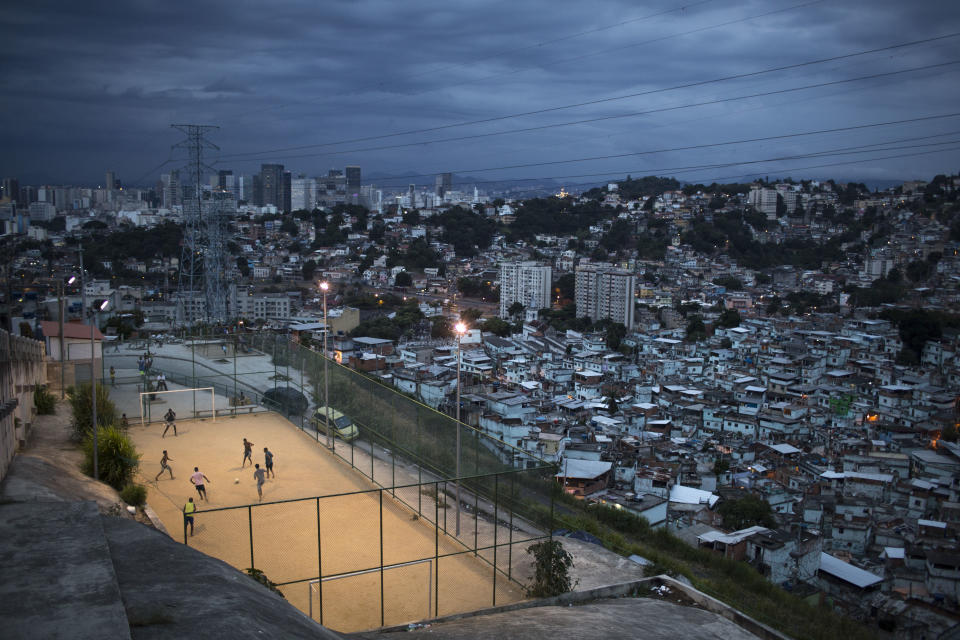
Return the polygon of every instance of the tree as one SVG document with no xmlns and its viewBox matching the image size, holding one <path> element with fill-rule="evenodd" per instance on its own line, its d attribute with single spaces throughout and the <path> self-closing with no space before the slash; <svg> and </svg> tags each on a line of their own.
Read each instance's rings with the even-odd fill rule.
<svg viewBox="0 0 960 640">
<path fill-rule="evenodd" d="M 289 234 L 292 236 L 297 236 L 299 229 L 293 217 L 285 217 L 282 222 L 280 228 L 281 231 Z"/>
<path fill-rule="evenodd" d="M 731 309 L 726 309 L 721 313 L 717 323 L 717 326 L 725 328 L 732 328 L 739 327 L 741 322 L 741 317 L 738 311 L 735 309 L 729 308 Z"/>
<path fill-rule="evenodd" d="M 693 316 L 686 328 L 686 334 L 685 339 L 689 342 L 695 342 L 704 339 L 706 336 L 706 329 L 701 317 L 699 316 Z"/>
<path fill-rule="evenodd" d="M 92 409 L 91 386 L 88 382 L 74 387 L 69 387 L 66 392 L 67 397 L 72 410 L 74 433 L 82 437 L 91 431 L 92 419 Z M 109 389 L 103 385 L 98 383 L 96 387 L 97 397 L 97 424 L 102 428 L 116 423 L 118 417 L 116 407 L 109 397 Z"/>
<path fill-rule="evenodd" d="M 313 279 L 314 275 L 317 265 L 313 259 L 308 259 L 310 260 L 305 261 L 302 268 L 302 272 L 303 280 L 309 281 Z"/>
<path fill-rule="evenodd" d="M 238 256 L 236 259 L 236 265 L 242 277 L 248 277 L 250 274 L 250 270 L 248 260 L 242 256 Z"/>
<path fill-rule="evenodd" d="M 607 399 L 607 409 L 608 413 L 612 416 L 612 415 L 616 414 L 619 409 L 618 405 L 614 396 L 611 394 Z"/>
<path fill-rule="evenodd" d="M 395 278 L 395 286 L 402 287 L 407 287 L 412 285 L 412 277 L 409 272 L 403 271 L 397 274 Z"/>
<path fill-rule="evenodd" d="M 575 274 L 571 273 L 568 273 L 561 276 L 554 281 L 554 291 L 562 298 L 570 300 L 573 300 L 575 296 Z"/>
<path fill-rule="evenodd" d="M 722 276 L 714 279 L 713 283 L 719 286 L 722 286 L 731 291 L 739 291 L 743 289 L 743 282 L 734 276 L 726 275 L 728 276 Z"/>
<path fill-rule="evenodd" d="M 510 317 L 515 318 L 522 315 L 525 311 L 525 307 L 520 301 L 515 301 L 509 306 L 507 310 Z"/>
<path fill-rule="evenodd" d="M 478 309 L 474 308 L 467 308 L 461 312 L 460 317 L 463 322 L 469 325 L 476 323 L 482 315 L 482 311 Z"/>
<path fill-rule="evenodd" d="M 776 521 L 769 503 L 753 495 L 747 495 L 740 499 L 726 500 L 721 503 L 717 510 L 723 518 L 724 526 L 731 530 L 740 530 L 751 526 L 758 525 L 770 528 L 776 526 Z"/>
<path fill-rule="evenodd" d="M 729 468 L 729 462 L 721 457 L 715 459 L 713 467 L 713 472 L 715 476 L 719 476 L 726 472 Z"/>
<path fill-rule="evenodd" d="M 571 591 L 576 585 L 569 576 L 569 571 L 573 564 L 573 558 L 563 547 L 560 541 L 552 539 L 531 545 L 526 551 L 534 556 L 533 562 L 535 573 L 533 582 L 527 589 L 527 593 L 530 597 L 541 598 L 551 597 Z"/>
<path fill-rule="evenodd" d="M 484 330 L 488 331 L 500 337 L 508 337 L 512 332 L 512 325 L 503 319 L 496 317 L 486 319 L 483 326 Z"/>
</svg>

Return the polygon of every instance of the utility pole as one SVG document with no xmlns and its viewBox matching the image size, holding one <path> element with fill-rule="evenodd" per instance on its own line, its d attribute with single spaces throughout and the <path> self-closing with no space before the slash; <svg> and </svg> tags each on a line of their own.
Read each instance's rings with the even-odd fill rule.
<svg viewBox="0 0 960 640">
<path fill-rule="evenodd" d="M 94 328 L 94 321 L 91 314 L 90 320 L 91 324 L 90 335 L 91 358 L 90 362 L 91 382 L 91 394 L 92 406 L 91 410 L 92 420 L 93 458 L 93 478 L 99 481 L 98 464 L 98 435 L 97 412 L 97 396 L 95 371 Z M 83 263 L 83 254 L 82 245 L 78 245 L 81 279 L 82 305 L 81 316 L 88 314 L 85 285 L 85 273 Z"/>
</svg>

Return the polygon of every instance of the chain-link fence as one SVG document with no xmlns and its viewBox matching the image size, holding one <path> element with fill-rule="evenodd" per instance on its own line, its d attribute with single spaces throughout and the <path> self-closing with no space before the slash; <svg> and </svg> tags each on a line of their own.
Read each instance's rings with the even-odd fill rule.
<svg viewBox="0 0 960 640">
<path fill-rule="evenodd" d="M 279 586 L 290 601 L 322 623 L 338 630 L 358 630 L 506 603 L 523 597 L 517 567 L 529 564 L 528 545 L 550 535 L 553 512 L 553 467 L 527 452 L 466 425 L 381 383 L 282 336 L 265 332 L 206 336 L 153 346 L 148 353 L 142 346 L 104 353 L 105 381 L 112 366 L 120 384 L 136 384 L 140 390 L 151 391 L 161 373 L 169 384 L 190 388 L 212 387 L 230 402 L 217 413 L 274 410 L 378 486 L 370 491 L 199 511 L 195 526 L 203 535 L 183 537 L 185 543 L 203 549 L 239 568 L 258 568 Z M 349 418 L 356 430 L 327 430 L 317 418 L 317 409 L 326 406 Z M 203 418 L 206 406 L 194 406 L 194 416 Z"/>
</svg>

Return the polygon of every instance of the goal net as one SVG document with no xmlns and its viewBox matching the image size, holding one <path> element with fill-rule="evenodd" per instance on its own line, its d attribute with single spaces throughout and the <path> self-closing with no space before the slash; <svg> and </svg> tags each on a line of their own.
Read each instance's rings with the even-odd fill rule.
<svg viewBox="0 0 960 640">
<path fill-rule="evenodd" d="M 214 387 L 190 388 L 160 391 L 139 392 L 139 406 L 141 418 L 141 426 L 151 422 L 163 420 L 168 408 L 172 408 L 179 419 L 203 417 L 210 416 L 215 423 L 216 417 L 216 396 Z M 159 406 L 155 406 L 159 402 L 164 402 Z"/>
</svg>

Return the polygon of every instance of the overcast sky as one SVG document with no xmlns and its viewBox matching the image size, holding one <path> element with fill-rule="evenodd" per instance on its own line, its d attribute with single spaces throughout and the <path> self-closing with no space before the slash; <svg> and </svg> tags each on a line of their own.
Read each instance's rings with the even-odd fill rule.
<svg viewBox="0 0 960 640">
<path fill-rule="evenodd" d="M 452 171 L 485 180 L 519 177 L 551 177 L 568 184 L 632 175 L 672 175 L 688 181 L 737 180 L 752 175 L 886 179 L 926 178 L 960 168 L 960 115 L 854 130 L 702 148 L 706 145 L 960 113 L 960 36 L 941 38 L 960 31 L 960 1 L 940 0 L 912 3 L 896 0 L 683 0 L 569 2 L 565 0 L 342 0 L 191 2 L 18 0 L 0 14 L 0 175 L 29 183 L 103 184 L 105 170 L 114 170 L 125 184 L 152 184 L 161 173 L 184 164 L 182 151 L 170 150 L 183 137 L 169 125 L 177 123 L 217 125 L 207 138 L 221 149 L 207 158 L 217 168 L 255 174 L 263 162 L 281 162 L 295 174 L 319 175 L 334 167 L 360 164 L 365 174 Z M 708 81 L 939 37 L 935 41 L 737 79 Z M 634 97 L 563 109 L 555 108 L 629 95 Z M 548 108 L 549 112 L 503 118 Z"/>
</svg>

